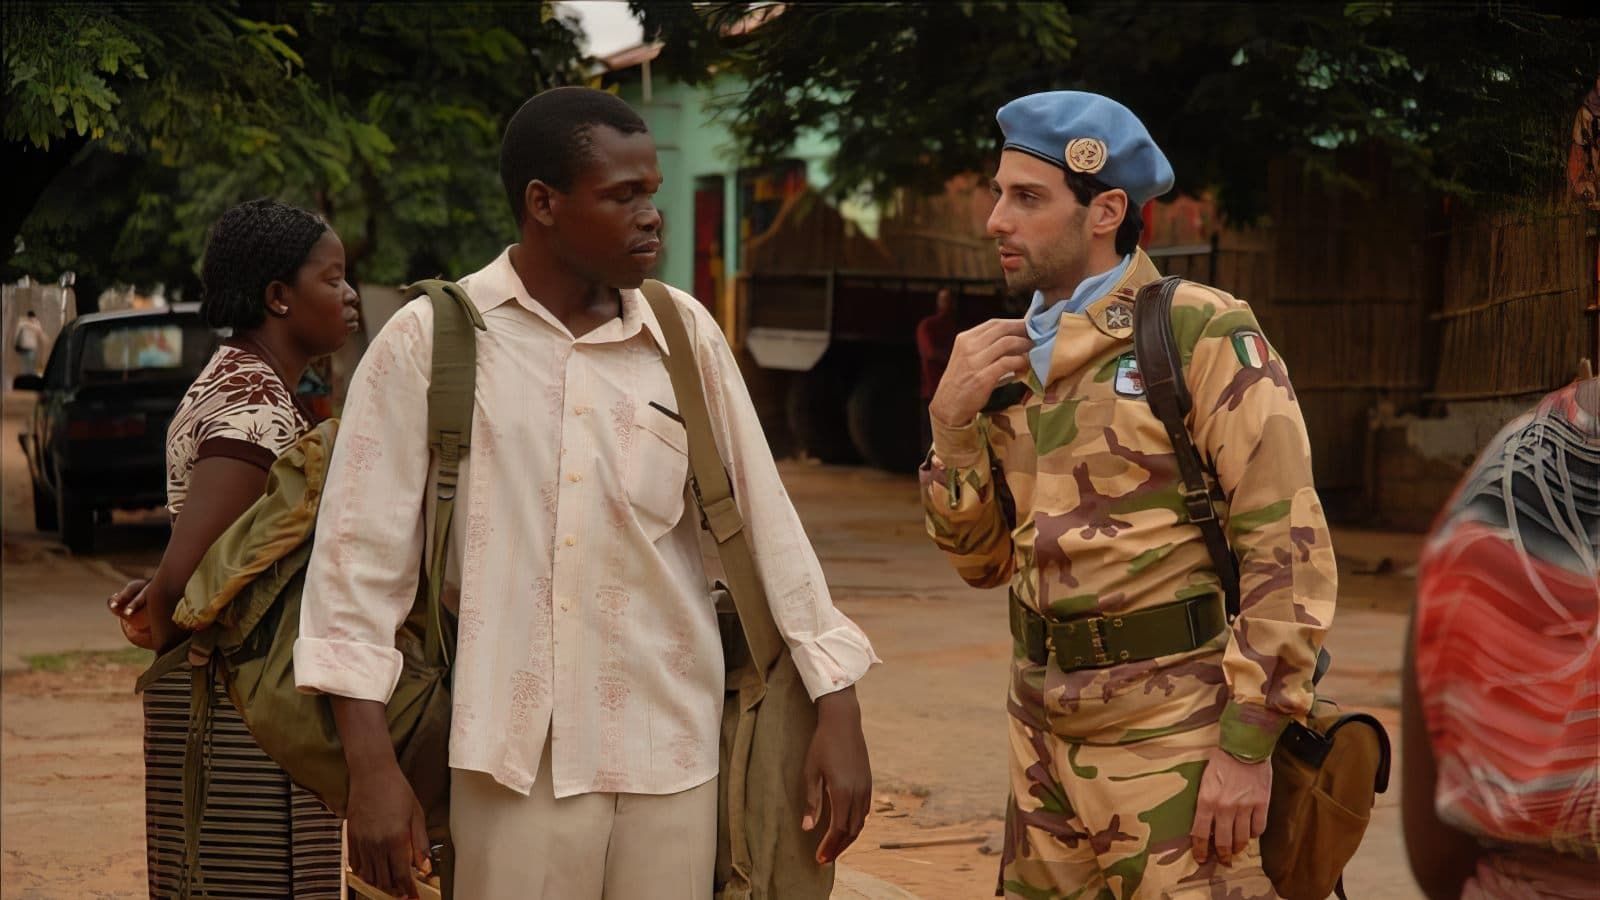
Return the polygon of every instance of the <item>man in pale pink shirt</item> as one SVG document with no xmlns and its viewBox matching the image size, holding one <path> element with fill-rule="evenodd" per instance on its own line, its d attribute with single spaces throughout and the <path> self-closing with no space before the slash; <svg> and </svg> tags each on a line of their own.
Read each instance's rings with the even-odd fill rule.
<svg viewBox="0 0 1600 900">
<path fill-rule="evenodd" d="M 476 404 L 445 581 L 459 617 L 450 754 L 457 896 L 474 900 L 710 898 L 715 854 L 718 746 L 724 665 L 688 482 L 687 440 L 666 368 L 660 326 L 638 288 L 660 254 L 660 216 L 651 199 L 662 182 L 652 139 L 639 115 L 611 94 L 564 87 L 531 98 L 510 120 L 501 148 L 501 174 L 520 228 L 521 241 L 461 282 L 489 326 L 477 335 Z M 415 597 L 430 483 L 426 396 L 431 357 L 431 306 L 421 300 L 403 308 L 373 341 L 352 380 L 307 577 L 295 667 L 300 688 L 330 694 L 352 775 L 348 824 L 353 865 L 370 883 L 409 894 L 409 867 L 427 858 L 421 811 L 395 761 L 383 714 L 401 667 L 393 636 Z M 693 297 L 673 291 L 693 338 L 720 449 L 727 461 L 772 611 L 819 712 L 805 773 L 814 797 L 804 825 L 825 828 L 818 862 L 830 861 L 854 840 L 869 808 L 871 777 L 853 685 L 877 659 L 865 635 L 833 606 L 819 564 L 780 480 L 737 366 L 717 324 Z"/>
</svg>

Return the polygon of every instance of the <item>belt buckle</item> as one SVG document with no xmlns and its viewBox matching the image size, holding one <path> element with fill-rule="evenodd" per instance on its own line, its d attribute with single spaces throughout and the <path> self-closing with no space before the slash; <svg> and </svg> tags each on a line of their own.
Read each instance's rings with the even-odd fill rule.
<svg viewBox="0 0 1600 900">
<path fill-rule="evenodd" d="M 1105 620 L 1103 616 L 1095 616 L 1085 620 L 1084 624 L 1088 629 L 1090 637 L 1094 661 L 1097 666 L 1109 665 L 1112 661 L 1105 649 L 1104 633 L 1103 629 Z"/>
</svg>

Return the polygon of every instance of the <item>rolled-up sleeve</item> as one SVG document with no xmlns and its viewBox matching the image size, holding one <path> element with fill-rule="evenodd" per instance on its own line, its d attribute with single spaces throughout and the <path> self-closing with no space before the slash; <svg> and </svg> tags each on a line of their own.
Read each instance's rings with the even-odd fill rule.
<svg viewBox="0 0 1600 900">
<path fill-rule="evenodd" d="M 398 681 L 402 664 L 394 636 L 414 603 L 423 542 L 425 493 L 429 471 L 427 396 L 431 356 L 431 309 L 424 300 L 404 307 L 372 341 L 352 379 L 320 506 L 316 537 L 303 594 L 299 636 L 294 647 L 295 680 L 299 690 L 386 702 Z"/>
<path fill-rule="evenodd" d="M 865 632 L 834 606 L 820 563 L 782 482 L 747 389 L 731 351 L 716 322 L 691 298 L 680 294 L 680 305 L 695 309 L 694 328 L 707 398 L 733 482 L 736 501 L 747 525 L 752 552 L 776 622 L 812 699 L 854 685 L 878 659 Z"/>
</svg>

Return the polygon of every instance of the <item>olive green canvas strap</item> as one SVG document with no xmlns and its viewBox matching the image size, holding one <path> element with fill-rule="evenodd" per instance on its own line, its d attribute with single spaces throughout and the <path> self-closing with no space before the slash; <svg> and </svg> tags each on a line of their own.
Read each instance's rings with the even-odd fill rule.
<svg viewBox="0 0 1600 900">
<path fill-rule="evenodd" d="M 453 282 L 430 278 L 405 288 L 407 299 L 427 295 L 433 307 L 433 343 L 428 405 L 430 447 L 437 463 L 436 506 L 427 548 L 427 614 L 424 644 L 425 658 L 450 664 L 454 648 L 446 637 L 442 612 L 443 583 L 462 455 L 470 445 L 473 412 L 476 360 L 475 330 L 487 330 L 485 321 L 463 288 Z"/>
<path fill-rule="evenodd" d="M 433 308 L 433 339 L 428 397 L 429 447 L 436 463 L 435 508 L 427 544 L 426 592 L 419 592 L 419 603 L 425 603 L 424 659 L 450 668 L 454 659 L 454 637 L 445 627 L 442 597 L 462 457 L 470 446 L 475 398 L 476 354 L 476 331 L 487 331 L 486 323 L 465 289 L 453 282 L 431 278 L 406 287 L 406 299 L 427 295 Z M 453 849 L 448 835 L 442 835 L 441 862 L 441 894 L 447 900 L 454 896 Z"/>
<path fill-rule="evenodd" d="M 680 309 L 663 283 L 646 279 L 641 289 L 660 326 L 668 348 L 666 364 L 688 439 L 692 489 L 705 526 L 713 535 L 750 653 L 758 674 L 764 679 L 783 651 L 783 640 L 771 612 L 748 539 L 745 524 L 735 500 L 725 464 L 718 450 L 697 361 Z"/>
<path fill-rule="evenodd" d="M 181 788 L 182 808 L 184 828 L 184 859 L 177 896 L 185 898 L 204 883 L 200 854 L 200 837 L 207 799 L 213 744 L 211 693 L 216 664 L 214 657 L 202 666 L 190 666 L 191 686 L 188 730 L 186 739 Z M 200 637 L 205 636 L 204 632 L 184 643 L 185 650 Z"/>
<path fill-rule="evenodd" d="M 136 679 L 135 694 L 142 694 L 153 684 L 169 673 L 187 665 L 190 640 L 186 639 L 176 647 L 157 657 L 150 667 Z"/>
</svg>

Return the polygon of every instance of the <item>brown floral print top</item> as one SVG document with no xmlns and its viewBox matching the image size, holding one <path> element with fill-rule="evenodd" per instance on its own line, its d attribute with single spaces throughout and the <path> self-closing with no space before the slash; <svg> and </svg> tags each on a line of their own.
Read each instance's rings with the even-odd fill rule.
<svg viewBox="0 0 1600 900">
<path fill-rule="evenodd" d="M 169 428 L 166 443 L 168 512 L 175 517 L 180 513 L 187 497 L 190 476 L 197 461 L 212 456 L 227 456 L 269 468 L 278 455 L 298 441 L 313 425 L 312 417 L 297 404 L 293 393 L 269 363 L 247 343 L 231 340 L 220 346 L 183 398 Z"/>
</svg>

